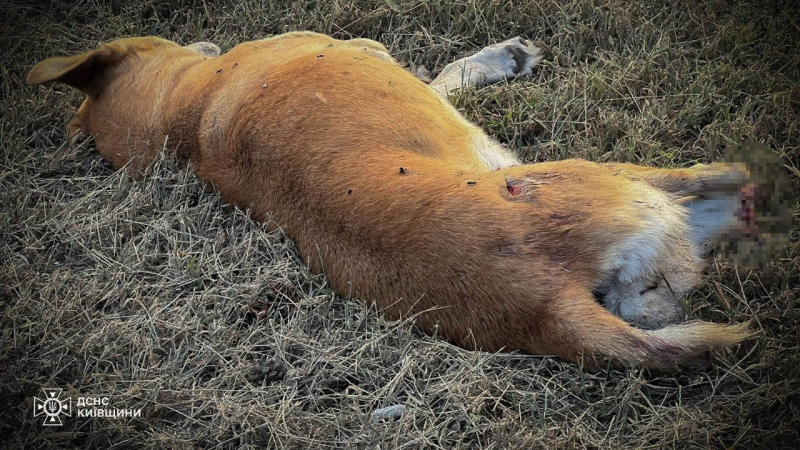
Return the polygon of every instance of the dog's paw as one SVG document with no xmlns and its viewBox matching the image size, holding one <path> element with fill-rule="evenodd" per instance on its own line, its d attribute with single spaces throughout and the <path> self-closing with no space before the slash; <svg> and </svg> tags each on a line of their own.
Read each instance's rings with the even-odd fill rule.
<svg viewBox="0 0 800 450">
<path fill-rule="evenodd" d="M 469 58 L 476 67 L 483 67 L 485 75 L 485 84 L 492 83 L 519 76 L 531 75 L 533 69 L 542 58 L 542 50 L 530 41 L 519 36 L 500 43 L 488 46 Z"/>
<path fill-rule="evenodd" d="M 529 41 L 520 37 L 516 37 L 503 42 L 486 47 L 474 55 L 460 59 L 446 66 L 435 80 L 431 83 L 431 87 L 443 94 L 458 89 L 472 87 L 478 87 L 516 77 L 530 75 L 533 69 L 542 58 L 542 52 L 540 48 L 534 45 Z"/>
<path fill-rule="evenodd" d="M 196 42 L 183 47 L 194 51 L 202 56 L 215 58 L 221 55 L 221 48 L 215 44 L 208 42 Z"/>
<path fill-rule="evenodd" d="M 433 79 L 429 70 L 423 65 L 418 66 L 412 63 L 408 69 L 416 78 L 426 83 L 430 83 Z"/>
<path fill-rule="evenodd" d="M 698 164 L 690 168 L 693 174 L 687 182 L 692 192 L 702 196 L 709 196 L 730 195 L 735 193 L 749 182 L 750 174 L 746 165 L 741 163 L 721 162 L 715 162 L 710 164 Z"/>
</svg>

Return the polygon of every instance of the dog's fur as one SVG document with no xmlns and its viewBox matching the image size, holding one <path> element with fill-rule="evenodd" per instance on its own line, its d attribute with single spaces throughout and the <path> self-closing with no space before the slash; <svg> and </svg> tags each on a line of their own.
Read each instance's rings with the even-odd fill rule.
<svg viewBox="0 0 800 450">
<path fill-rule="evenodd" d="M 98 151 L 115 166 L 139 175 L 154 159 L 164 143 L 202 179 L 214 185 L 225 200 L 250 209 L 254 218 L 282 228 L 296 241 L 300 255 L 317 272 L 324 272 L 337 292 L 375 302 L 389 318 L 414 316 L 419 327 L 468 348 L 550 354 L 596 366 L 607 359 L 619 364 L 669 369 L 692 362 L 709 349 L 734 345 L 750 335 L 748 326 L 694 322 L 648 331 L 632 327 L 625 320 L 648 329 L 680 320 L 679 299 L 699 282 L 705 256 L 723 234 L 744 227 L 737 217 L 749 173 L 743 166 L 717 163 L 673 170 L 572 160 L 522 166 L 511 154 L 460 115 L 447 101 L 448 91 L 528 73 L 539 59 L 538 49 L 517 37 L 448 66 L 430 87 L 400 67 L 381 44 L 365 39 L 341 41 L 313 33 L 293 33 L 269 39 L 241 44 L 222 56 L 214 44 L 180 45 L 154 37 L 120 39 L 78 56 L 46 59 L 31 70 L 28 83 L 63 82 L 85 92 L 86 99 L 67 127 L 70 137 L 93 135 Z"/>
</svg>

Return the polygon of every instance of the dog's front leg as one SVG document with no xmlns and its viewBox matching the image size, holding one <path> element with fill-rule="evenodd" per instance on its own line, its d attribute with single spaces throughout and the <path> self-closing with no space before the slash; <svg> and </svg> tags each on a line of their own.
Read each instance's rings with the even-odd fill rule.
<svg viewBox="0 0 800 450">
<path fill-rule="evenodd" d="M 477 53 L 448 64 L 442 71 L 429 85 L 443 96 L 455 90 L 471 87 L 478 87 L 518 76 L 523 76 L 531 74 L 533 69 L 542 58 L 541 49 L 522 37 L 516 37 L 503 42 L 486 47 Z"/>
</svg>

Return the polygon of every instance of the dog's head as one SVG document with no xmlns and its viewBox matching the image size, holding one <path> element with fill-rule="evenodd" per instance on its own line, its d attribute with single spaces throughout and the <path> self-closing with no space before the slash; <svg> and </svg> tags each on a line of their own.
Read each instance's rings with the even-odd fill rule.
<svg viewBox="0 0 800 450">
<path fill-rule="evenodd" d="M 99 132 L 90 125 L 93 116 L 105 117 L 109 120 L 120 120 L 113 117 L 120 108 L 132 108 L 131 101 L 135 101 L 138 86 L 134 86 L 141 77 L 144 71 L 149 71 L 171 58 L 200 55 L 206 57 L 215 57 L 220 55 L 220 48 L 214 44 L 206 42 L 200 42 L 185 46 L 158 37 L 139 37 L 118 39 L 102 45 L 98 49 L 73 56 L 49 58 L 36 64 L 27 76 L 27 84 L 40 84 L 54 81 L 64 83 L 77 89 L 87 95 L 76 115 L 66 124 L 67 137 L 72 142 L 92 133 Z M 117 83 L 124 73 L 126 79 L 125 83 Z"/>
</svg>

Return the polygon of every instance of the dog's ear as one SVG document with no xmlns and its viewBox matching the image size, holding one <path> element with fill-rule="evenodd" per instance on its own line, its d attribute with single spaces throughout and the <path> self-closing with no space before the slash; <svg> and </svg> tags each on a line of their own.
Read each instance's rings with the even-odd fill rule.
<svg viewBox="0 0 800 450">
<path fill-rule="evenodd" d="M 119 64 L 128 53 L 128 46 L 111 43 L 102 46 L 96 50 L 68 57 L 57 57 L 49 58 L 36 64 L 27 76 L 27 84 L 40 84 L 52 81 L 58 81 L 74 87 L 88 95 L 96 95 L 101 92 L 109 77 L 109 70 Z"/>
</svg>

